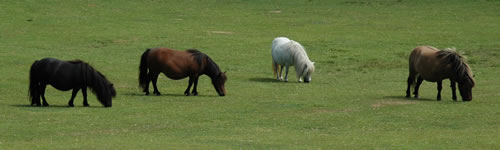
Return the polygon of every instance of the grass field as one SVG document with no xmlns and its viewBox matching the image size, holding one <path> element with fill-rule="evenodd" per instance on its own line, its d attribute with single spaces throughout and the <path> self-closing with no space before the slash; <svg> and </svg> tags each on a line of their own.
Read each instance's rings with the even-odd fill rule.
<svg viewBox="0 0 500 150">
<path fill-rule="evenodd" d="M 500 78 L 500 19 L 500 0 L 272 0 L 141 0 L 131 1 L 109 0 L 78 0 L 74 1 L 52 0 L 0 0 L 0 149 L 496 149 L 500 148 Z M 66 107 L 72 92 L 60 92 L 49 86 L 45 94 L 51 107 L 30 107 L 28 97 L 28 71 L 33 61 L 45 57 L 52 57 L 65 60 L 80 59 L 88 62 L 108 77 L 114 84 L 118 93 L 111 108 L 103 108 L 94 95 L 89 96 L 90 107 L 83 107 L 81 93 L 75 98 L 75 108 Z M 158 85 L 162 96 L 144 96 L 138 86 L 137 76 L 140 56 L 145 49 L 160 46 L 182 50 L 194 47 L 209 55 L 228 75 L 225 97 L 218 97 L 207 76 L 201 77 L 198 88 L 200 96 L 188 97 L 182 95 L 187 85 L 187 79 L 175 81 L 161 75 Z M 443 101 L 435 101 L 437 91 L 435 83 L 423 82 L 420 99 L 405 99 L 408 58 L 410 51 L 418 45 L 431 45 L 438 48 L 455 47 L 466 54 L 477 79 L 472 102 L 453 102 L 451 92 L 447 79 L 443 85 Z M 270 49 L 272 38 L 286 36 L 303 44 L 316 67 L 311 84 L 297 83 L 292 69 L 289 83 L 275 81 L 272 76 Z"/>
</svg>

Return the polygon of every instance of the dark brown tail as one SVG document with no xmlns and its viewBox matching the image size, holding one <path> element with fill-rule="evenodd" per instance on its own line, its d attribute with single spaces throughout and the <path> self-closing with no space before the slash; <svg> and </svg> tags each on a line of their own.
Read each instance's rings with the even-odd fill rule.
<svg viewBox="0 0 500 150">
<path fill-rule="evenodd" d="M 29 78 L 30 80 L 30 82 L 28 94 L 30 99 L 31 105 L 37 104 L 35 105 L 40 105 L 40 96 L 38 91 L 39 87 L 39 82 L 36 77 L 36 71 L 38 60 L 31 65 Z"/>
<path fill-rule="evenodd" d="M 142 55 L 141 57 L 139 69 L 139 88 L 140 86 L 143 90 L 147 85 L 149 80 L 148 79 L 148 75 L 147 57 L 151 49 L 147 49 Z"/>
</svg>

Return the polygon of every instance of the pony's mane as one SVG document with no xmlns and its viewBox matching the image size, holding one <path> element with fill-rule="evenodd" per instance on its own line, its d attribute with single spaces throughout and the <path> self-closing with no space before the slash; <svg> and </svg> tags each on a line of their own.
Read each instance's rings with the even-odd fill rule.
<svg viewBox="0 0 500 150">
<path fill-rule="evenodd" d="M 111 104 L 111 98 L 115 96 L 116 96 L 116 92 L 114 88 L 109 88 L 110 85 L 112 85 L 103 74 L 96 70 L 90 65 L 84 62 L 81 62 L 84 64 L 82 68 L 82 72 L 84 73 L 84 79 L 88 86 L 91 90 L 97 97 L 97 98 L 103 105 L 107 103 L 106 100 L 110 100 L 109 104 Z"/>
<path fill-rule="evenodd" d="M 314 66 L 310 60 L 306 52 L 304 47 L 299 43 L 295 41 L 292 40 L 287 43 L 289 45 L 287 45 L 291 51 L 291 55 L 294 56 L 294 61 L 295 69 L 297 76 L 297 78 L 301 77 L 307 72 L 313 72 L 314 70 Z M 306 69 L 306 65 L 310 67 L 308 67 Z"/>
<path fill-rule="evenodd" d="M 455 48 L 447 48 L 437 52 L 437 56 L 441 61 L 441 63 L 446 64 L 451 64 L 452 66 L 452 71 L 458 74 L 458 78 L 463 81 L 470 82 L 473 87 L 475 83 L 469 67 L 466 63 L 466 58 L 458 53 L 457 53 Z"/>
<path fill-rule="evenodd" d="M 220 69 L 216 63 L 207 55 L 195 49 L 187 49 L 189 50 L 185 50 L 189 53 L 191 53 L 194 58 L 200 66 L 203 64 L 205 58 L 206 59 L 205 66 L 206 66 L 205 73 L 213 79 L 218 76 L 221 72 Z"/>
<path fill-rule="evenodd" d="M 208 55 L 206 55 L 198 50 L 194 49 L 189 49 L 187 50 L 186 51 L 186 52 L 191 53 L 194 58 L 201 67 L 203 59 L 203 58 L 207 56 Z"/>
</svg>

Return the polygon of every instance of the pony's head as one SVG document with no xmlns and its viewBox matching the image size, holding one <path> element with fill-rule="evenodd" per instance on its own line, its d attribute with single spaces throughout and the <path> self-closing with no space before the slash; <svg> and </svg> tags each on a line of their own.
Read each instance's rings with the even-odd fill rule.
<svg viewBox="0 0 500 150">
<path fill-rule="evenodd" d="M 96 94 L 97 98 L 101 104 L 102 104 L 106 107 L 111 107 L 112 105 L 112 98 L 116 96 L 116 92 L 114 87 L 112 83 L 111 82 L 107 80 L 105 76 L 88 65 L 87 71 L 87 83 L 89 86 L 92 92 Z"/>
<path fill-rule="evenodd" d="M 217 75 L 213 81 L 212 79 L 212 85 L 213 83 L 214 87 L 219 95 L 220 96 L 225 96 L 226 92 L 224 85 L 226 80 L 227 80 L 227 76 L 226 76 L 225 72 L 220 72 L 219 75 Z"/>
<path fill-rule="evenodd" d="M 465 57 L 460 55 L 456 52 L 455 48 L 446 48 L 446 49 L 439 51 L 437 56 L 442 59 L 442 61 L 446 64 L 451 64 L 451 70 L 454 74 L 453 77 L 458 83 L 458 87 L 463 101 L 468 101 L 472 100 L 472 89 L 475 85 L 474 75 L 473 74 L 471 70 L 469 65 L 465 62 Z"/>
<path fill-rule="evenodd" d="M 216 63 L 209 57 L 207 55 L 200 52 L 199 51 L 198 59 L 197 59 L 199 63 L 204 62 L 205 64 L 205 74 L 206 74 L 211 78 L 212 82 L 213 85 L 219 96 L 225 96 L 226 92 L 224 84 L 227 79 L 225 72 L 222 72 Z M 203 58 L 206 61 L 202 61 Z"/>
<path fill-rule="evenodd" d="M 462 77 L 459 78 L 458 84 L 459 90 L 463 101 L 468 101 L 472 100 L 472 89 L 475 85 L 474 75 L 473 74 L 469 66 L 469 65 L 464 63 L 464 70 L 465 70 L 462 74 L 458 75 Z"/>
<path fill-rule="evenodd" d="M 304 80 L 305 83 L 309 83 L 312 79 L 311 80 L 311 75 L 314 71 L 314 69 L 315 71 L 314 62 L 309 62 L 311 63 L 307 63 L 303 64 L 305 65 L 303 69 L 302 73 Z"/>
</svg>

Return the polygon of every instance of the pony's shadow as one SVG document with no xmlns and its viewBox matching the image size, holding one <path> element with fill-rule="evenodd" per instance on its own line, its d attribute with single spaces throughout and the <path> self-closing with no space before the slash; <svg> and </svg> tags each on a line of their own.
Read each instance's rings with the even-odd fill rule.
<svg viewBox="0 0 500 150">
<path fill-rule="evenodd" d="M 266 78 L 259 77 L 255 78 L 251 78 L 248 80 L 254 82 L 269 83 L 289 83 L 287 84 L 296 83 L 301 83 L 303 82 L 291 81 L 289 80 L 288 82 L 280 81 L 276 80 L 278 79 L 272 78 Z"/>
<path fill-rule="evenodd" d="M 61 109 L 70 108 L 79 107 L 83 107 L 85 106 L 81 106 L 75 105 L 74 107 L 70 107 L 67 105 L 54 105 L 52 104 L 48 106 L 36 106 L 21 104 L 14 104 L 9 106 L 13 107 L 28 108 L 41 108 L 39 109 L 46 108 L 63 108 Z M 86 108 L 105 108 L 102 106 L 97 106 L 91 105 Z"/>
<path fill-rule="evenodd" d="M 149 94 L 151 95 L 146 95 L 142 93 L 133 93 L 129 92 L 131 93 L 125 93 L 122 95 L 133 96 L 154 96 L 165 97 L 163 96 L 168 97 L 192 97 L 190 96 L 186 96 L 183 94 L 177 94 L 167 93 L 163 93 L 160 95 L 155 95 L 151 93 Z M 219 97 L 216 95 L 196 95 L 198 96 L 194 96 L 197 97 Z"/>
<path fill-rule="evenodd" d="M 408 98 L 405 96 L 384 96 L 381 98 L 386 99 L 393 99 L 406 100 L 410 100 L 414 101 L 412 100 L 421 101 L 437 101 L 436 99 L 422 98 L 416 98 L 412 97 Z"/>
</svg>

